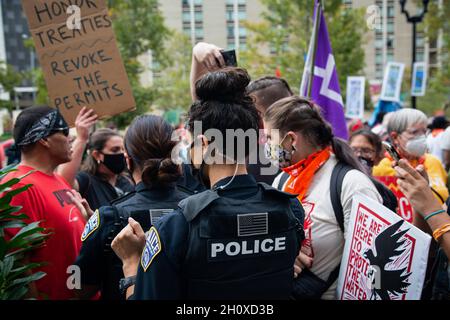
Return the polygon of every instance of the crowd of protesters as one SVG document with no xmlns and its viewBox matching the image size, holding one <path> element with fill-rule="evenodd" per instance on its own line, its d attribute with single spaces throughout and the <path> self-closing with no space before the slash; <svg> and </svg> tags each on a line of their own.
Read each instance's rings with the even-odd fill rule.
<svg viewBox="0 0 450 320">
<path fill-rule="evenodd" d="M 76 137 L 69 137 L 69 126 L 57 110 L 47 107 L 31 107 L 21 112 L 14 125 L 14 140 L 21 157 L 16 170 L 2 179 L 24 177 L 18 186 L 33 185 L 28 190 L 14 197 L 11 204 L 20 206 L 31 222 L 38 222 L 52 233 L 44 246 L 29 253 L 29 262 L 46 261 L 46 265 L 40 268 L 48 275 L 31 286 L 28 296 L 43 299 L 180 299 L 184 298 L 239 299 L 336 299 L 337 280 L 355 193 L 360 193 L 404 217 L 409 212 L 412 223 L 434 237 L 436 245 L 430 250 L 430 265 L 448 261 L 450 254 L 450 218 L 447 213 L 450 158 L 450 126 L 445 116 L 436 117 L 430 121 L 420 110 L 404 109 L 388 114 L 371 128 L 361 120 L 349 122 L 351 134 L 349 142 L 336 138 L 330 125 L 322 117 L 319 106 L 309 99 L 295 95 L 286 81 L 276 77 L 266 77 L 252 81 L 244 69 L 226 66 L 219 47 L 201 42 L 193 48 L 191 74 L 191 92 L 193 103 L 187 115 L 188 142 L 183 141 L 181 153 L 173 137 L 174 129 L 159 116 L 146 115 L 136 118 L 124 135 L 112 129 L 98 129 L 97 115 L 87 107 L 81 110 L 75 122 Z M 232 255 L 230 244 L 244 246 L 237 241 L 206 246 L 219 239 L 231 239 L 230 229 L 241 216 L 244 209 L 248 212 L 267 212 L 265 229 L 268 236 L 275 230 L 286 238 L 274 238 L 274 250 L 269 256 L 256 251 L 256 247 L 265 239 L 255 238 L 252 261 Z M 258 132 L 256 141 L 243 143 L 241 152 L 234 146 L 232 151 L 216 137 L 207 136 L 208 128 L 225 135 L 228 129 Z M 450 282 L 436 286 L 436 272 L 429 271 L 427 282 L 431 285 L 430 294 L 424 294 L 423 299 L 450 299 Z M 74 290 L 67 287 L 67 267 L 76 265 L 81 273 L 81 288 Z M 398 154 L 398 159 L 384 149 L 382 142 L 389 142 Z M 408 202 L 400 201 L 397 190 L 389 190 L 394 183 Z M 173 154 L 185 154 L 185 163 L 177 162 Z M 17 230 L 11 228 L 6 236 L 13 237 Z M 195 130 L 196 123 L 202 123 L 201 131 Z M 240 234 L 249 231 L 238 225 Z M 256 162 L 248 163 L 253 154 Z"/>
</svg>

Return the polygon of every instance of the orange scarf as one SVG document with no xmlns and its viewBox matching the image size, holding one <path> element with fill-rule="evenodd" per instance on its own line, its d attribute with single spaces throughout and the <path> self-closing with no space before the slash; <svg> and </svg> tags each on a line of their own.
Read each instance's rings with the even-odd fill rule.
<svg viewBox="0 0 450 320">
<path fill-rule="evenodd" d="M 283 191 L 293 194 L 298 194 L 298 198 L 301 202 L 306 194 L 312 181 L 315 174 L 327 161 L 330 157 L 332 148 L 328 147 L 309 156 L 305 159 L 292 166 L 283 169 L 284 172 L 290 175 L 290 177 Z"/>
<path fill-rule="evenodd" d="M 442 129 L 433 129 L 431 133 L 433 137 L 435 137 L 446 130 Z"/>
</svg>

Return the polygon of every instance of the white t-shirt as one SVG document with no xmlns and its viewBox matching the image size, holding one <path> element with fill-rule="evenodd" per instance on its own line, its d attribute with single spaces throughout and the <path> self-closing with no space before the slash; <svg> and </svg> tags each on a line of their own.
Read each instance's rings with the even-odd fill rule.
<svg viewBox="0 0 450 320">
<path fill-rule="evenodd" d="M 435 136 L 434 136 L 430 133 L 427 138 L 427 144 L 429 151 L 429 153 L 434 155 L 435 156 L 442 162 L 443 162 L 443 155 L 442 140 L 444 136 L 444 132 L 440 132 L 440 133 Z M 450 139 L 450 134 L 449 137 Z M 450 150 L 450 145 L 449 148 Z"/>
<path fill-rule="evenodd" d="M 444 150 L 450 150 L 450 127 L 448 127 L 442 135 L 441 140 L 441 148 Z"/>
<path fill-rule="evenodd" d="M 336 157 L 332 154 L 330 158 L 315 175 L 309 189 L 307 194 L 302 203 L 305 211 L 305 224 L 304 226 L 306 239 L 302 247 L 302 251 L 314 259 L 312 268 L 310 270 L 317 276 L 326 281 L 331 273 L 338 265 L 341 261 L 344 245 L 344 238 L 333 211 L 330 195 L 330 185 L 332 172 L 337 162 Z M 366 175 L 356 170 L 351 170 L 346 175 L 343 181 L 341 197 L 341 202 L 343 207 L 345 232 L 347 231 L 352 205 L 352 198 L 356 193 L 360 193 L 382 204 L 382 199 L 375 186 Z M 337 298 L 337 280 L 321 298 L 329 301 Z M 277 187 L 281 177 L 281 173 L 274 181 L 273 186 Z"/>
</svg>

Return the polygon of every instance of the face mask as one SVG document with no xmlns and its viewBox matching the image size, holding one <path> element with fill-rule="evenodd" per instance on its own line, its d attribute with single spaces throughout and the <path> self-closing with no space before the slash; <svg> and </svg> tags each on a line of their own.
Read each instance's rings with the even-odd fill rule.
<svg viewBox="0 0 450 320">
<path fill-rule="evenodd" d="M 273 145 L 268 142 L 265 143 L 265 152 L 266 158 L 268 158 L 272 164 L 273 166 L 278 167 L 283 166 L 287 166 L 291 163 L 292 155 L 293 152 L 288 151 L 282 147 L 282 144 L 285 138 L 283 138 L 282 142 L 278 145 Z"/>
<path fill-rule="evenodd" d="M 199 168 L 196 168 L 193 162 L 193 159 L 191 155 L 192 149 L 193 151 L 194 141 L 187 150 L 187 162 L 191 167 L 191 171 L 193 176 L 204 186 L 208 189 L 210 189 L 210 181 L 208 176 L 204 173 L 206 164 L 205 165 L 204 159 L 202 162 Z"/>
<path fill-rule="evenodd" d="M 419 158 L 423 156 L 426 153 L 427 149 L 426 137 L 427 136 L 423 135 L 408 141 L 405 147 L 405 150 L 411 155 Z"/>
<path fill-rule="evenodd" d="M 103 163 L 111 172 L 115 174 L 119 174 L 123 172 L 124 171 L 126 167 L 126 163 L 125 156 L 122 152 L 121 154 L 104 154 L 104 158 Z"/>
<path fill-rule="evenodd" d="M 374 161 L 371 160 L 367 158 L 361 157 L 358 158 L 360 162 L 366 170 L 366 173 L 370 175 L 372 174 L 373 169 L 374 165 Z"/>
</svg>

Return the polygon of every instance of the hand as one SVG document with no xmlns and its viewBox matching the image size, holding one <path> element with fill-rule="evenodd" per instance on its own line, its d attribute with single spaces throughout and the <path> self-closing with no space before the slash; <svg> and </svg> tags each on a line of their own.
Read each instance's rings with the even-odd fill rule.
<svg viewBox="0 0 450 320">
<path fill-rule="evenodd" d="M 82 198 L 80 194 L 75 190 L 71 190 L 67 192 L 67 194 L 70 199 L 71 203 L 75 205 L 82 215 L 86 221 L 94 214 L 93 210 L 90 208 L 89 204 L 86 199 Z"/>
<path fill-rule="evenodd" d="M 193 51 L 193 55 L 197 62 L 203 65 L 209 72 L 217 70 L 226 66 L 225 62 L 221 53 L 222 49 L 212 44 L 201 42 L 194 47 Z"/>
<path fill-rule="evenodd" d="M 432 212 L 435 207 L 437 211 L 442 208 L 430 189 L 429 184 L 419 171 L 414 169 L 406 160 L 403 159 L 399 161 L 397 168 L 395 166 L 396 175 L 398 178 L 398 186 L 400 190 L 408 199 L 416 211 L 424 217 L 427 213 Z"/>
<path fill-rule="evenodd" d="M 313 263 L 313 258 L 310 257 L 300 251 L 300 252 L 295 261 L 294 268 L 294 278 L 297 278 L 299 274 L 304 270 L 302 269 L 308 268 L 308 269 L 312 267 Z"/>
<path fill-rule="evenodd" d="M 93 109 L 88 110 L 87 107 L 83 107 L 80 111 L 75 121 L 75 125 L 77 133 L 77 138 L 82 141 L 84 142 L 88 141 L 89 137 L 89 132 L 90 130 L 96 122 L 98 117 L 95 113 Z"/>
<path fill-rule="evenodd" d="M 122 261 L 124 266 L 124 270 L 127 268 L 136 270 L 143 250 L 145 246 L 146 238 L 145 234 L 140 224 L 130 217 L 128 220 L 129 224 L 116 236 L 111 245 L 112 248 L 116 254 Z"/>
</svg>

